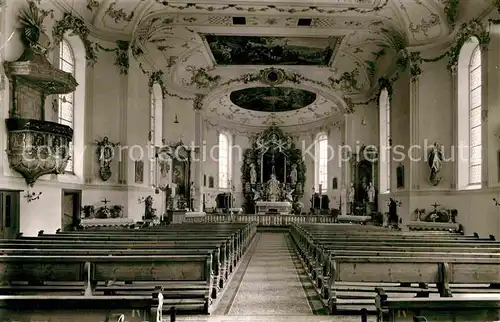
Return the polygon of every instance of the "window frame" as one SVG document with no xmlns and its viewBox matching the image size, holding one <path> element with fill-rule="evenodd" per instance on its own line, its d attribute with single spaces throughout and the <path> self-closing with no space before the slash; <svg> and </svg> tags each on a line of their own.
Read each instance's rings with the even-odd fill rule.
<svg viewBox="0 0 500 322">
<path fill-rule="evenodd" d="M 468 143 L 469 147 L 468 170 L 468 186 L 480 186 L 482 182 L 482 121 L 481 117 L 483 104 L 481 96 L 482 94 L 482 61 L 480 45 L 476 45 L 469 58 L 468 71 L 468 112 Z M 475 89 L 480 91 L 479 105 L 474 107 L 472 105 L 472 94 Z M 479 70 L 480 75 L 479 85 L 472 89 L 472 79 L 473 73 L 477 70 Z M 472 147 L 472 133 L 474 129 L 479 129 L 479 143 Z M 479 148 L 479 152 L 480 158 L 479 162 L 474 163 L 472 158 L 473 150 Z M 472 126 L 473 114 L 479 108 L 479 121 L 477 125 Z M 479 179 L 473 182 L 472 175 L 472 169 L 479 168 Z M 479 61 L 478 66 L 473 66 L 472 64 L 475 58 Z"/>
<path fill-rule="evenodd" d="M 230 173 L 230 139 L 228 133 L 219 133 L 218 140 L 218 148 L 219 152 L 218 159 L 218 183 L 219 189 L 230 189 L 229 182 L 231 176 Z M 221 155 L 221 151 L 225 151 L 224 162 L 221 162 L 222 158 Z M 222 142 L 221 138 L 224 138 L 225 142 Z M 224 148 L 222 150 L 221 148 L 224 144 Z"/>
<path fill-rule="evenodd" d="M 57 121 L 61 124 L 67 125 L 74 129 L 75 121 L 75 91 L 65 94 L 61 94 L 57 96 L 58 110 Z M 76 78 L 76 63 L 75 54 L 73 49 L 69 41 L 63 38 L 59 44 L 59 52 L 58 61 L 59 69 L 66 71 L 64 68 L 64 63 L 65 63 L 71 66 L 71 72 L 72 76 Z M 64 172 L 70 174 L 75 174 L 74 155 L 74 140 L 72 140 L 69 145 L 69 149 L 70 159 L 69 159 Z M 72 104 L 71 105 L 71 115 L 72 119 L 68 120 L 62 117 L 62 111 L 63 105 L 68 103 Z M 70 56 L 69 59 L 63 54 L 65 53 L 64 49 L 66 47 Z M 66 96 L 71 94 L 71 102 L 66 100 Z"/>
<path fill-rule="evenodd" d="M 388 89 L 384 87 L 381 89 L 379 99 L 379 143 L 380 147 L 379 156 L 380 157 L 379 164 L 379 181 L 380 193 L 384 194 L 390 193 L 391 189 L 391 113 L 391 103 Z"/>
<path fill-rule="evenodd" d="M 328 163 L 329 157 L 328 152 L 328 135 L 325 133 L 319 133 L 316 137 L 315 147 L 316 147 L 315 177 L 315 189 L 319 194 L 319 187 L 321 184 L 321 191 L 324 195 L 328 190 Z"/>
</svg>

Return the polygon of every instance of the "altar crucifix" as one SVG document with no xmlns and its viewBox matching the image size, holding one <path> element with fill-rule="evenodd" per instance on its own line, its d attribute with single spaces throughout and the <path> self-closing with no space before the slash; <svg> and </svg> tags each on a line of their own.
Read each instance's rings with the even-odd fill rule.
<svg viewBox="0 0 500 322">
<path fill-rule="evenodd" d="M 104 203 L 104 207 L 106 210 L 107 207 L 107 203 L 111 202 L 105 198 L 103 198 L 105 199 L 100 202 Z"/>
</svg>

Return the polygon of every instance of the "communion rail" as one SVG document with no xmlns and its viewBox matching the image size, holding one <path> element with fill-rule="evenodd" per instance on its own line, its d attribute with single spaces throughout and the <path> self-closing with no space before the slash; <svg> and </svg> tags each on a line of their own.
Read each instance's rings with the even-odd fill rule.
<svg viewBox="0 0 500 322">
<path fill-rule="evenodd" d="M 224 223 L 228 222 L 235 223 L 245 223 L 256 222 L 258 226 L 273 227 L 285 227 L 291 225 L 292 223 L 299 224 L 303 224 L 308 223 L 312 224 L 317 223 L 335 223 L 335 218 L 331 216 L 305 215 L 267 215 L 245 214 L 236 214 L 232 215 L 226 214 L 208 214 L 204 216 L 200 217 L 185 218 L 185 222 L 192 223 Z"/>
</svg>

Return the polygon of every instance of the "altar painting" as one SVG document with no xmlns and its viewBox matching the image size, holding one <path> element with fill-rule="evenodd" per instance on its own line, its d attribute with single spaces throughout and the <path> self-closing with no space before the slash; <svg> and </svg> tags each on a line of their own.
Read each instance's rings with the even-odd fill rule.
<svg viewBox="0 0 500 322">
<path fill-rule="evenodd" d="M 169 154 L 171 155 L 172 159 L 172 183 L 174 183 L 176 187 L 176 195 L 185 198 L 185 200 L 189 200 L 189 187 L 191 179 L 190 177 L 191 159 L 191 151 L 183 145 L 179 143 L 178 145 L 172 147 Z"/>
</svg>

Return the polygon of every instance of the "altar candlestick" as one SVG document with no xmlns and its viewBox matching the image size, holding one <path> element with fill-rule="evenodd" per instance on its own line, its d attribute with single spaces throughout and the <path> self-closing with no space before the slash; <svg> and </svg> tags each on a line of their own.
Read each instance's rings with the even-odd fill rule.
<svg viewBox="0 0 500 322">
<path fill-rule="evenodd" d="M 322 205 L 322 184 L 319 184 L 319 209 L 321 213 Z"/>
</svg>

